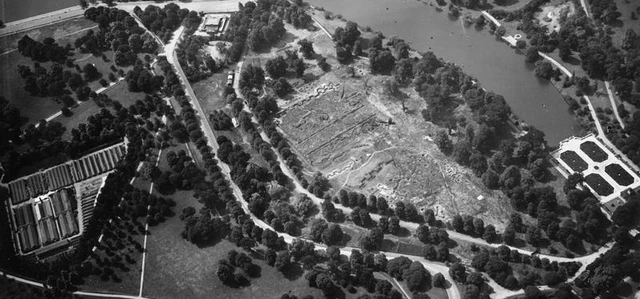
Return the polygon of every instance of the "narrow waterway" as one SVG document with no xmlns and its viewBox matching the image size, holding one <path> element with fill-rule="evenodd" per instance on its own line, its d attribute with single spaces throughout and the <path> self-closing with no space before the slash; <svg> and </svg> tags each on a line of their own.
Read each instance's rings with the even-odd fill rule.
<svg viewBox="0 0 640 299">
<path fill-rule="evenodd" d="M 568 107 L 555 87 L 548 81 L 539 79 L 533 72 L 533 66 L 525 64 L 523 55 L 516 54 L 515 50 L 500 42 L 486 30 L 476 30 L 475 26 L 464 27 L 459 19 L 452 19 L 445 11 L 439 12 L 433 7 L 417 1 L 379 0 L 306 0 L 316 7 L 322 7 L 357 23 L 362 26 L 371 26 L 373 30 L 380 31 L 387 36 L 397 35 L 409 42 L 416 51 L 433 51 L 436 55 L 461 66 L 466 73 L 478 79 L 484 88 L 503 95 L 512 108 L 513 112 L 527 123 L 535 126 L 546 134 L 549 145 L 556 145 L 559 141 L 580 132 L 579 126 L 570 113 Z"/>
</svg>

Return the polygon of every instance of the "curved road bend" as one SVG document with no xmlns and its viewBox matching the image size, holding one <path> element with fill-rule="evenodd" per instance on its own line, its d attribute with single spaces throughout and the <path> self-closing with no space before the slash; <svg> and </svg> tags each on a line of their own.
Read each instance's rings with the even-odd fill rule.
<svg viewBox="0 0 640 299">
<path fill-rule="evenodd" d="M 182 25 L 174 34 L 174 40 L 166 46 L 167 59 L 174 67 L 181 81 L 185 88 L 186 93 L 190 101 L 200 118 L 201 128 L 207 138 L 208 144 L 215 153 L 219 147 L 208 120 L 205 113 L 195 95 L 185 75 L 178 62 L 175 50 L 176 41 L 180 39 L 185 28 Z M 234 194 L 239 200 L 244 211 L 249 215 L 256 225 L 264 229 L 269 229 L 275 231 L 272 227 L 254 215 L 249 211 L 248 204 L 244 198 L 240 189 L 231 178 L 229 166 L 218 159 L 217 155 L 213 155 L 219 166 L 229 181 Z M 446 289 L 449 299 L 457 299 L 461 298 L 460 292 L 448 272 L 448 267 L 428 261 L 422 257 L 410 256 L 406 256 L 410 260 L 420 262 L 429 271 L 433 273 L 440 272 L 453 285 Z M 277 232 L 278 236 L 282 236 L 287 243 L 292 243 L 294 239 L 299 239 L 288 234 Z M 362 250 L 360 248 L 346 247 L 340 248 L 341 253 L 350 256 L 352 249 Z M 396 253 L 386 252 L 380 252 L 391 258 L 399 257 L 404 255 Z M 326 245 L 313 242 L 316 248 L 326 250 Z"/>
</svg>

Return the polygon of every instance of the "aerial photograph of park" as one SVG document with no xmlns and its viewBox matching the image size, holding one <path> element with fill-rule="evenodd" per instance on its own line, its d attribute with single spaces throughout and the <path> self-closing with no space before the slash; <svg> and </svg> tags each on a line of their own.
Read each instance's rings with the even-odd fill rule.
<svg viewBox="0 0 640 299">
<path fill-rule="evenodd" d="M 16 0 L 0 0 L 0 298 L 245 299 L 640 299 L 640 0 Z"/>
</svg>

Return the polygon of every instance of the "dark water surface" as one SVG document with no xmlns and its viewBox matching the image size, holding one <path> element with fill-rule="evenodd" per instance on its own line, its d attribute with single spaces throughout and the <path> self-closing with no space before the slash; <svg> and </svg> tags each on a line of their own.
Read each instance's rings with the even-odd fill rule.
<svg viewBox="0 0 640 299">
<path fill-rule="evenodd" d="M 527 123 L 535 126 L 546 134 L 549 145 L 556 145 L 559 141 L 580 132 L 578 125 L 570 113 L 568 107 L 557 90 L 550 82 L 537 78 L 533 71 L 533 66 L 525 63 L 524 58 L 504 43 L 497 40 L 485 30 L 476 30 L 474 25 L 465 29 L 460 19 L 452 19 L 446 12 L 446 6 L 443 12 L 437 12 L 435 8 L 418 1 L 378 0 L 305 0 L 313 5 L 343 16 L 347 19 L 357 22 L 360 26 L 371 26 L 374 31 L 381 31 L 387 36 L 397 35 L 409 42 L 413 48 L 419 51 L 433 51 L 436 55 L 461 66 L 466 73 L 478 79 L 483 87 L 504 96 L 514 112 Z"/>
<path fill-rule="evenodd" d="M 51 12 L 57 10 L 79 5 L 79 0 L 0 0 L 0 19 L 5 23 L 38 15 Z"/>
</svg>

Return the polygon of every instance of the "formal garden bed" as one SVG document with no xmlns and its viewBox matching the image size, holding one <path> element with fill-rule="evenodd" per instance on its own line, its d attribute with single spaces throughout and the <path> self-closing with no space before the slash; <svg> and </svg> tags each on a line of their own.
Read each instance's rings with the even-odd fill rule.
<svg viewBox="0 0 640 299">
<path fill-rule="evenodd" d="M 606 166 L 605 168 L 605 172 L 621 186 L 627 186 L 631 185 L 634 181 L 634 179 L 626 170 L 622 168 L 619 164 L 615 163 L 616 164 L 611 164 Z"/>
<path fill-rule="evenodd" d="M 576 152 L 572 151 L 566 151 L 560 154 L 560 158 L 573 170 L 577 172 L 581 172 L 587 169 L 588 165 Z"/>
<path fill-rule="evenodd" d="M 585 177 L 585 182 L 597 193 L 601 196 L 607 196 L 613 193 L 613 188 L 601 175 L 594 173 L 592 173 Z"/>
<path fill-rule="evenodd" d="M 608 154 L 600 148 L 597 144 L 592 141 L 585 141 L 580 145 L 580 149 L 592 159 L 593 161 L 598 162 L 602 162 L 608 159 Z"/>
</svg>

